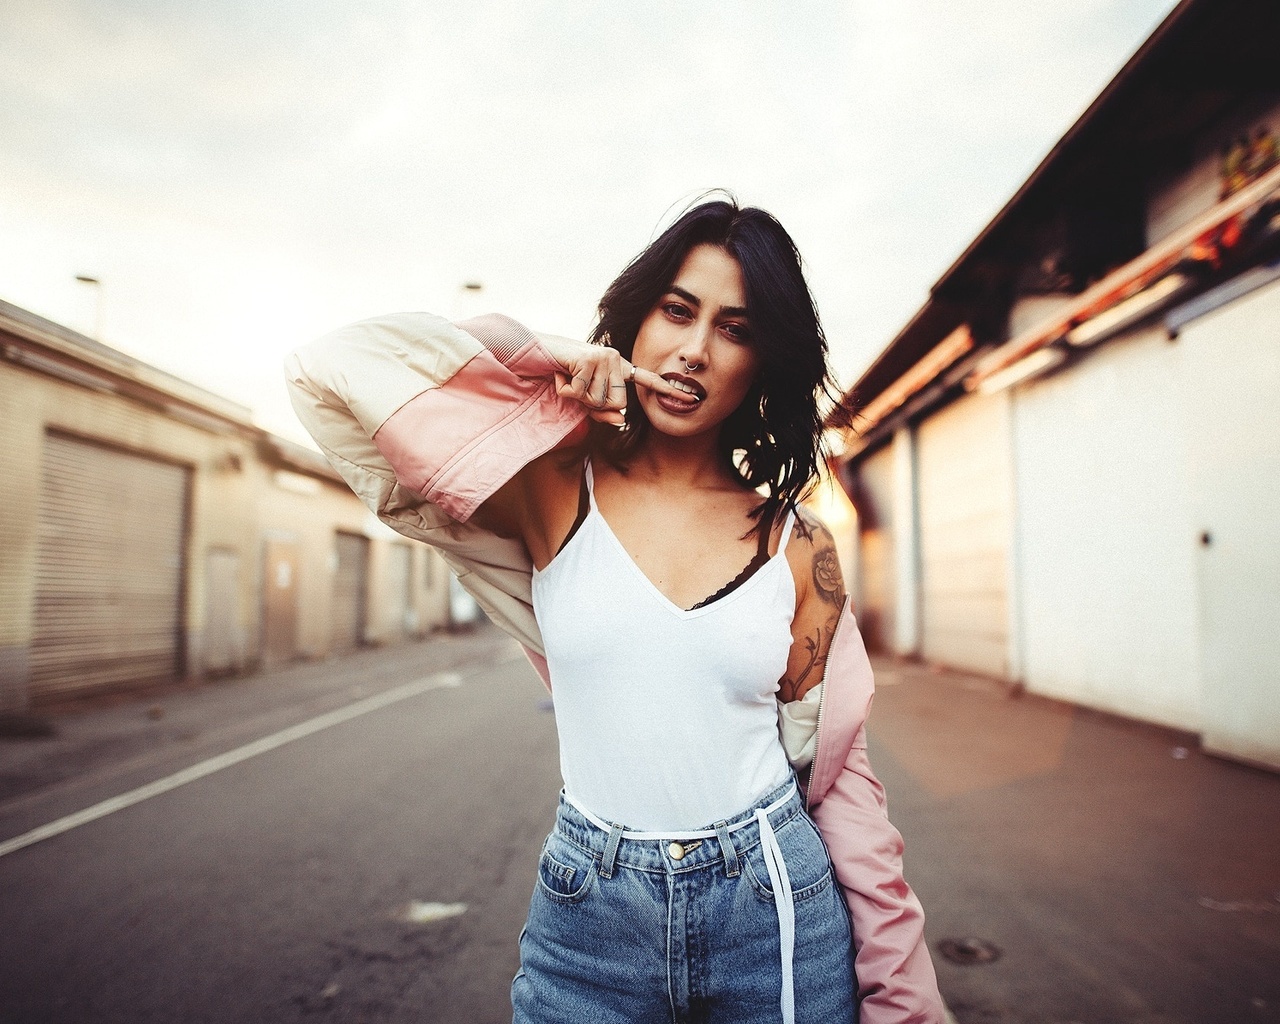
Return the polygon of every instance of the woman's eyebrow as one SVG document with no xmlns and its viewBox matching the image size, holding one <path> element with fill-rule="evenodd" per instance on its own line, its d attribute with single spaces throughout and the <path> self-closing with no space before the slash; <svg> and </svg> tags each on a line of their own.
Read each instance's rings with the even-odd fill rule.
<svg viewBox="0 0 1280 1024">
<path fill-rule="evenodd" d="M 669 289 L 670 293 L 676 294 L 695 307 L 700 308 L 702 303 L 698 297 L 677 285 L 673 284 Z M 740 316 L 744 317 L 748 315 L 748 311 L 745 307 L 728 306 L 720 308 L 719 314 L 723 316 Z"/>
</svg>

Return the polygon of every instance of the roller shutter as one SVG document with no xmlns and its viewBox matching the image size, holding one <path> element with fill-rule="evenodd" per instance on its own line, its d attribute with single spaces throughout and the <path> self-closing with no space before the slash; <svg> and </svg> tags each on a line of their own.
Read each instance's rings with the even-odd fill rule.
<svg viewBox="0 0 1280 1024">
<path fill-rule="evenodd" d="M 368 539 L 360 535 L 337 532 L 335 539 L 336 567 L 335 572 L 332 611 L 332 649 L 334 653 L 345 653 L 358 647 L 364 642 L 369 546 Z"/>
<path fill-rule="evenodd" d="M 1008 587 L 1013 485 L 1006 395 L 974 395 L 959 400 L 922 423 L 917 431 L 917 451 L 921 590 L 922 653 L 927 660 L 1004 678 L 1009 672 L 1009 610 Z"/>
<path fill-rule="evenodd" d="M 389 613 L 393 637 L 401 637 L 412 632 L 415 625 L 412 613 L 411 574 L 412 549 L 406 544 L 395 543 L 390 546 L 388 558 L 386 597 L 389 603 Z"/>
<path fill-rule="evenodd" d="M 31 649 L 33 699 L 40 701 L 179 676 L 182 672 L 183 568 L 189 481 L 187 469 L 49 432 L 44 442 L 33 641 Z"/>
</svg>

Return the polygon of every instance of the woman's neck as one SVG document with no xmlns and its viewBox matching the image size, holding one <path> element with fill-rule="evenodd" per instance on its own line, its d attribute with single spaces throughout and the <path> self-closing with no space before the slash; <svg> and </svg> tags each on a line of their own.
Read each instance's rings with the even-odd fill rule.
<svg viewBox="0 0 1280 1024">
<path fill-rule="evenodd" d="M 644 478 L 655 482 L 660 481 L 682 487 L 713 488 L 732 482 L 725 466 L 714 435 L 679 438 L 651 431 L 643 446 L 629 461 L 630 468 Z"/>
</svg>

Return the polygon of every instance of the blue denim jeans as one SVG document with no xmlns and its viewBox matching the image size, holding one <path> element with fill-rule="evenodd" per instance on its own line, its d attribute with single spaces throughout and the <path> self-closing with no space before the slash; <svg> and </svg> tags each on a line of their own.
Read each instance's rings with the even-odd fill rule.
<svg viewBox="0 0 1280 1024">
<path fill-rule="evenodd" d="M 555 829 L 544 843 L 527 923 L 520 939 L 521 967 L 511 986 L 515 1024 L 637 1024 L 641 1022 L 778 1023 L 782 982 L 779 919 L 754 807 L 721 825 L 718 836 L 684 843 L 678 860 L 665 840 L 613 838 L 561 797 Z M 795 1021 L 829 1024 L 857 1021 L 852 942 L 848 912 L 825 846 L 797 793 L 767 816 L 789 874 L 795 913 L 794 978 Z M 789 782 L 758 802 L 763 808 L 779 800 L 793 784 Z"/>
</svg>

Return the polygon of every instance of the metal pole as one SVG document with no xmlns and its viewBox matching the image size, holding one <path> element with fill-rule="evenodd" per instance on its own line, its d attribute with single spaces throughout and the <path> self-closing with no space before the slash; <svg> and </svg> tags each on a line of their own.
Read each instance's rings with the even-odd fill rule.
<svg viewBox="0 0 1280 1024">
<path fill-rule="evenodd" d="M 95 310 L 95 340 L 103 341 L 103 319 L 104 319 L 102 282 L 98 278 L 88 275 L 76 275 L 76 281 L 91 285 L 95 288 L 96 297 Z"/>
</svg>

